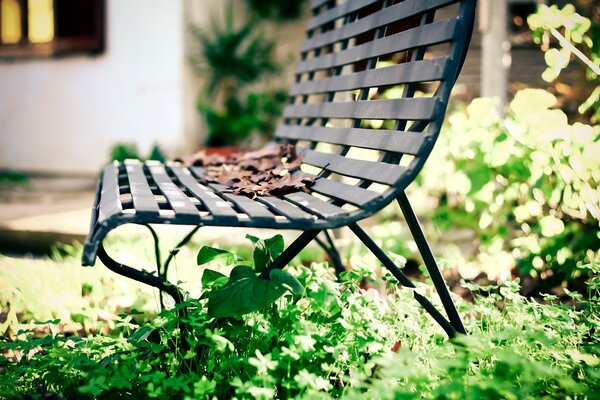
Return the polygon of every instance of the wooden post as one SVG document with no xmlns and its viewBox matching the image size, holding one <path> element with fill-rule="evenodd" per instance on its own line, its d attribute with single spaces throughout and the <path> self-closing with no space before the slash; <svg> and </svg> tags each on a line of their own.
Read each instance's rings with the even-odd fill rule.
<svg viewBox="0 0 600 400">
<path fill-rule="evenodd" d="M 508 69 L 511 63 L 510 48 L 510 44 L 507 38 L 508 15 L 507 6 L 508 8 L 507 0 L 480 0 L 479 5 L 479 29 L 482 35 L 481 81 L 481 95 L 484 97 L 499 97 L 502 106 L 506 104 L 507 100 L 508 84 Z"/>
</svg>

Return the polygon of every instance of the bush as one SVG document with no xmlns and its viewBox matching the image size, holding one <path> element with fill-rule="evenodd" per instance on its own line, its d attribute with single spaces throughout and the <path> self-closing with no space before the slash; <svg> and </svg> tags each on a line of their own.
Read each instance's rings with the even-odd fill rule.
<svg viewBox="0 0 600 400">
<path fill-rule="evenodd" d="M 450 115 L 448 128 L 443 132 L 420 179 L 424 191 L 441 201 L 433 214 L 434 222 L 443 229 L 466 227 L 472 229 L 482 241 L 482 250 L 498 254 L 500 248 L 507 256 L 516 260 L 518 272 L 540 277 L 546 288 L 561 285 L 563 281 L 577 278 L 583 271 L 579 269 L 583 264 L 600 261 L 600 238 L 598 234 L 598 220 L 600 216 L 600 158 L 599 126 L 594 127 L 579 123 L 570 124 L 564 112 L 555 108 L 556 98 L 543 90 L 527 89 L 517 93 L 503 117 L 499 112 L 496 101 L 492 99 L 476 99 L 463 110 Z"/>
</svg>

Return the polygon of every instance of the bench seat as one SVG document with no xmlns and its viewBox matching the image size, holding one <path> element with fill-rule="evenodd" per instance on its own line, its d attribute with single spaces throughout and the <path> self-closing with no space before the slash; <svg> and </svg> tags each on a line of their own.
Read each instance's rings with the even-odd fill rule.
<svg viewBox="0 0 600 400">
<path fill-rule="evenodd" d="M 246 196 L 233 194 L 228 186 L 204 181 L 202 167 L 190 167 L 174 162 L 164 164 L 153 161 L 126 160 L 123 164 L 117 162 L 106 166 L 99 181 L 92 215 L 91 228 L 84 246 L 83 264 L 87 266 L 94 265 L 99 244 L 109 231 L 125 223 L 148 224 L 162 224 L 208 226 L 228 226 L 262 228 L 306 230 L 320 230 L 340 227 L 367 217 L 370 210 L 379 209 L 381 201 L 388 201 L 385 191 L 381 193 L 348 185 L 325 178 L 316 177 L 314 184 L 309 187 L 309 192 L 298 191 L 287 194 L 282 197 L 258 196 L 253 199 Z M 352 197 L 352 191 L 356 191 L 354 204 L 347 203 L 350 207 L 338 206 L 319 197 L 319 191 L 329 193 L 328 189 L 335 192 L 341 197 Z M 348 195 L 339 195 L 346 191 Z"/>
</svg>

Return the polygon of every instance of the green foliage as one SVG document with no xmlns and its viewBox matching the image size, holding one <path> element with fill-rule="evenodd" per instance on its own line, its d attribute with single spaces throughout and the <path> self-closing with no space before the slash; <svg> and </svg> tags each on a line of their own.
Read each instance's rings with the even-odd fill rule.
<svg viewBox="0 0 600 400">
<path fill-rule="evenodd" d="M 207 84 L 205 92 L 198 101 L 197 108 L 204 118 L 208 127 L 207 145 L 214 146 L 237 145 L 255 132 L 265 135 L 272 134 L 276 120 L 281 113 L 282 104 L 287 100 L 285 93 L 278 90 L 260 92 L 248 91 L 247 86 L 257 82 L 269 75 L 280 70 L 280 66 L 273 59 L 274 42 L 266 38 L 257 27 L 257 21 L 246 21 L 238 28 L 234 23 L 231 5 L 227 8 L 224 26 L 214 24 L 210 29 L 204 30 L 193 28 L 192 32 L 200 47 L 200 56 L 193 61 L 196 67 L 206 80 Z"/>
<path fill-rule="evenodd" d="M 126 281 L 104 268 L 81 268 L 81 245 L 63 245 L 60 249 L 55 250 L 52 259 L 21 259 L 0 257 L 0 326 L 0 335 L 15 335 L 18 330 L 34 329 L 39 332 L 59 329 L 64 332 L 85 334 L 102 332 L 107 333 L 115 328 L 115 321 L 120 313 L 128 311 L 135 318 L 141 318 L 155 311 L 154 298 L 149 288 L 134 281 Z M 51 327 L 46 324 L 37 327 L 34 322 L 60 320 L 59 327 Z M 143 247 L 131 242 L 127 243 L 129 250 Z"/>
<path fill-rule="evenodd" d="M 592 111 L 592 122 L 600 122 L 600 27 L 594 26 L 589 19 L 577 13 L 574 5 L 566 4 L 562 9 L 555 5 L 550 6 L 540 5 L 537 12 L 528 17 L 528 24 L 533 33 L 534 40 L 540 44 L 549 42 L 549 34 L 559 42 L 559 48 L 545 48 L 545 60 L 548 67 L 541 76 L 545 81 L 551 82 L 558 78 L 562 70 L 567 67 L 572 57 L 575 56 L 586 65 L 586 74 L 588 79 L 594 86 L 590 96 L 579 108 L 579 113 L 586 113 L 588 109 Z"/>
<path fill-rule="evenodd" d="M 251 235 L 245 236 L 254 244 L 253 263 L 244 261 L 230 252 L 206 246 L 202 247 L 198 254 L 198 264 L 202 265 L 209 262 L 216 262 L 224 266 L 233 268 L 228 279 L 219 272 L 208 269 L 204 270 L 202 282 L 212 289 L 207 295 L 207 311 L 210 316 L 222 318 L 242 315 L 264 309 L 272 304 L 288 291 L 297 295 L 301 295 L 305 289 L 292 275 L 282 270 L 271 271 L 268 280 L 257 276 L 282 253 L 284 246 L 283 238 L 280 234 L 264 240 Z"/>
<path fill-rule="evenodd" d="M 14 185 L 16 184 L 23 185 L 28 183 L 28 176 L 24 173 L 18 171 L 8 170 L 0 170 L 0 188 L 4 185 Z"/>
<path fill-rule="evenodd" d="M 272 59 L 274 44 L 271 40 L 267 40 L 262 32 L 258 31 L 256 22 L 245 22 L 239 28 L 235 26 L 232 7 L 228 6 L 226 13 L 225 22 L 223 26 L 214 23 L 208 30 L 202 30 L 196 27 L 192 28 L 192 32 L 197 40 L 201 48 L 201 57 L 196 60 L 196 66 L 203 72 L 207 74 L 207 94 L 215 95 L 218 89 L 224 89 L 226 98 L 231 98 L 241 84 L 253 83 L 260 79 L 265 73 L 271 73 L 278 70 L 278 66 Z"/>
<path fill-rule="evenodd" d="M 235 96 L 227 98 L 223 108 L 217 108 L 213 106 L 214 102 L 206 102 L 199 98 L 196 109 L 203 115 L 208 127 L 208 133 L 207 146 L 218 146 L 237 145 L 247 138 L 254 132 L 267 136 L 274 132 L 277 119 L 281 115 L 282 107 L 287 97 L 284 91 L 278 90 L 270 92 L 249 92 L 244 100 Z"/>
<path fill-rule="evenodd" d="M 110 154 L 110 160 L 115 161 L 122 162 L 127 159 L 136 159 L 143 160 L 138 149 L 137 145 L 134 143 L 117 143 L 111 147 Z M 157 144 L 154 144 L 146 160 L 151 160 L 163 162 L 165 161 L 165 157 L 162 151 Z"/>
<path fill-rule="evenodd" d="M 303 7 L 307 0 L 286 1 L 274 0 L 245 0 L 251 10 L 260 18 L 271 19 L 281 21 L 293 20 L 299 18 L 302 13 Z"/>
<path fill-rule="evenodd" d="M 476 99 L 464 111 L 451 114 L 449 127 L 440 138 L 431 156 L 431 163 L 424 170 L 421 179 L 425 191 L 443 200 L 434 213 L 434 219 L 442 228 L 465 227 L 475 230 L 486 249 L 501 248 L 518 260 L 520 272 L 530 272 L 548 279 L 555 287 L 565 279 L 576 278 L 580 273 L 578 265 L 600 260 L 598 229 L 600 214 L 600 193 L 598 186 L 600 179 L 600 127 L 593 127 L 579 123 L 569 124 L 566 115 L 560 110 L 552 108 L 556 105 L 556 97 L 542 90 L 527 89 L 519 92 L 511 103 L 504 118 L 498 113 L 496 100 L 490 99 Z"/>
<path fill-rule="evenodd" d="M 163 163 L 167 160 L 164 154 L 160 148 L 157 144 L 154 144 L 148 157 L 147 160 L 159 161 L 159 162 Z"/>
<path fill-rule="evenodd" d="M 117 143 L 111 147 L 110 152 L 110 160 L 115 161 L 122 162 L 127 159 L 140 159 L 138 147 L 135 143 Z"/>
<path fill-rule="evenodd" d="M 600 388 L 599 265 L 588 266 L 593 272 L 587 296 L 573 294 L 573 306 L 555 303 L 556 297 L 548 296 L 544 305 L 518 295 L 518 282 L 507 282 L 504 286 L 471 287 L 477 294 L 475 302 L 460 304 L 470 335 L 450 341 L 415 302 L 410 290 L 399 289 L 390 274 L 384 276 L 389 292 L 384 299 L 374 291 L 360 290 L 361 274 L 348 272 L 338 284 L 323 266 L 314 263 L 310 269 L 294 268 L 290 271 L 306 289 L 300 298 L 287 293 L 271 306 L 244 316 L 214 319 L 205 312 L 206 300 L 189 300 L 190 313 L 181 321 L 173 310 L 164 312 L 151 323 L 137 326 L 129 322 L 119 335 L 112 337 L 97 336 L 86 338 L 55 336 L 37 337 L 31 332 L 21 332 L 18 336 L 0 339 L 1 352 L 0 397 L 9 399 L 41 390 L 68 398 L 157 398 L 161 399 L 182 398 L 361 398 L 393 399 L 404 398 L 469 399 L 494 398 L 512 399 L 595 398 Z M 180 332 L 183 321 L 187 331 Z"/>
</svg>

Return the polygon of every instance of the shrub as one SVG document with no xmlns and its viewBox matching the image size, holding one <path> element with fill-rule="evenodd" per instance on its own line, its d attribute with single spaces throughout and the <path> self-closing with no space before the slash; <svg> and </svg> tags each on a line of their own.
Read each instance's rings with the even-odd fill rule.
<svg viewBox="0 0 600 400">
<path fill-rule="evenodd" d="M 440 137 L 431 157 L 431 162 L 424 170 L 420 178 L 424 191 L 441 200 L 433 215 L 434 221 L 443 229 L 454 227 L 466 227 L 474 230 L 482 241 L 482 250 L 492 252 L 499 247 L 516 260 L 519 272 L 541 277 L 547 288 L 559 285 L 565 280 L 577 278 L 582 272 L 579 267 L 584 264 L 600 260 L 600 238 L 598 234 L 598 220 L 600 216 L 600 158 L 599 128 L 579 123 L 570 124 L 564 112 L 556 108 L 556 97 L 542 90 L 526 89 L 517 94 L 502 117 L 494 99 L 476 99 L 463 110 L 449 116 L 449 126 Z"/>
</svg>

